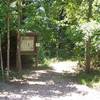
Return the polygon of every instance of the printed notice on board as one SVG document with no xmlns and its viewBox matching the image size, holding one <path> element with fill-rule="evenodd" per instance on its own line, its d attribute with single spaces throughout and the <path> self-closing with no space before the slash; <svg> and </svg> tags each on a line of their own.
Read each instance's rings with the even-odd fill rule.
<svg viewBox="0 0 100 100">
<path fill-rule="evenodd" d="M 21 51 L 33 51 L 34 49 L 34 37 L 21 37 Z"/>
</svg>

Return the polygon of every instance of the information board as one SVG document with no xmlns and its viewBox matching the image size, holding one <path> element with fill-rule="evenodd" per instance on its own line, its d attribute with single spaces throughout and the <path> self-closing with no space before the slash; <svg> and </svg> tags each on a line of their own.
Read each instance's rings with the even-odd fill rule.
<svg viewBox="0 0 100 100">
<path fill-rule="evenodd" d="M 21 52 L 27 52 L 34 51 L 34 37 L 24 36 L 21 37 L 21 43 L 20 41 L 21 45 Z"/>
</svg>

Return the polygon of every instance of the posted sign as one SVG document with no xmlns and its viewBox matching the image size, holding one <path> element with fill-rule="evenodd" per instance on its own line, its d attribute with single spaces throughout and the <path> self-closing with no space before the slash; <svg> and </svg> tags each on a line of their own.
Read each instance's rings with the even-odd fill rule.
<svg viewBox="0 0 100 100">
<path fill-rule="evenodd" d="M 34 37 L 24 36 L 22 36 L 21 39 L 21 52 L 30 52 L 34 51 Z"/>
</svg>

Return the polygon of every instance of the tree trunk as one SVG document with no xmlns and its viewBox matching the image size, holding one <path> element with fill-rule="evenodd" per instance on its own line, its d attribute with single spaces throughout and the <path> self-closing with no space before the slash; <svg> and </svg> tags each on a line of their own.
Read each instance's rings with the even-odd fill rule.
<svg viewBox="0 0 100 100">
<path fill-rule="evenodd" d="M 20 45 L 20 30 L 21 22 L 20 24 L 21 20 L 20 22 L 21 16 L 21 0 L 18 0 L 17 4 L 18 2 L 18 7 L 17 5 L 18 9 L 18 29 L 17 33 L 18 31 L 17 38 L 17 60 L 16 64 L 17 62 L 17 67 L 20 72 L 22 68 L 21 62 L 21 58 Z"/>
<path fill-rule="evenodd" d="M 22 67 L 21 63 L 21 59 L 20 46 L 20 34 L 18 30 L 17 39 L 17 57 L 16 62 L 17 60 L 16 64 L 18 65 L 16 65 L 19 71 L 21 71 Z"/>
<path fill-rule="evenodd" d="M 1 44 L 2 46 L 1 39 L 2 38 L 0 33 L 0 58 L 1 66 L 0 64 L 2 73 L 2 78 L 4 81 L 4 70 L 3 63 L 2 52 L 2 48 Z"/>
<path fill-rule="evenodd" d="M 56 46 L 57 50 L 56 49 L 57 60 L 59 57 L 60 45 L 62 41 L 63 36 L 62 38 L 63 30 L 64 27 L 63 26 L 59 26 L 57 38 L 57 42 Z M 59 13 L 58 20 L 59 18 L 59 22 L 60 21 L 64 20 L 65 16 L 66 16 L 65 9 L 66 8 L 62 7 Z"/>
<path fill-rule="evenodd" d="M 88 0 L 88 12 L 87 17 L 87 21 L 90 21 L 90 18 L 92 18 L 92 5 L 94 0 Z"/>
<path fill-rule="evenodd" d="M 86 47 L 85 48 L 85 60 L 86 72 L 89 73 L 90 72 L 90 68 L 91 64 L 90 66 L 91 60 L 91 37 L 89 35 L 88 38 L 85 43 Z M 92 19 L 92 5 L 94 0 L 88 0 L 88 9 L 87 22 L 91 21 L 90 20 L 91 17 Z"/>
<path fill-rule="evenodd" d="M 85 60 L 86 72 L 89 73 L 90 72 L 91 60 L 91 38 L 89 36 L 88 39 L 86 42 L 85 55 Z"/>
<path fill-rule="evenodd" d="M 9 9 L 10 1 L 8 0 L 7 5 L 8 12 L 7 15 L 7 79 L 9 79 L 9 75 L 10 65 L 10 20 Z"/>
</svg>

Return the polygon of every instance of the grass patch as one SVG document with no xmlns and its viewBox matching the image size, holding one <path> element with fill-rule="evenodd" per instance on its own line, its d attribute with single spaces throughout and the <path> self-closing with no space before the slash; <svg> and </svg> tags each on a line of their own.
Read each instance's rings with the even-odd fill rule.
<svg viewBox="0 0 100 100">
<path fill-rule="evenodd" d="M 40 67 L 39 65 L 37 69 L 36 67 L 36 70 L 43 70 L 52 69 L 52 68 L 45 64 L 42 65 L 41 63 Z"/>
<path fill-rule="evenodd" d="M 78 82 L 81 84 L 86 85 L 92 87 L 93 87 L 94 82 L 95 83 L 99 83 L 100 81 L 100 71 L 98 70 L 93 70 L 95 71 L 91 71 L 88 75 L 86 72 L 80 72 L 80 73 L 76 75 L 77 81 Z"/>
<path fill-rule="evenodd" d="M 52 69 L 49 65 L 51 62 L 51 60 L 49 59 L 44 59 L 44 62 L 39 64 L 38 63 L 38 68 L 35 69 L 40 70 Z"/>
<path fill-rule="evenodd" d="M 5 79 L 6 77 L 6 73 L 5 70 L 3 74 L 5 75 L 2 75 L 2 71 L 0 69 L 0 81 Z"/>
<path fill-rule="evenodd" d="M 2 80 L 2 71 L 0 69 L 0 80 Z"/>
</svg>

